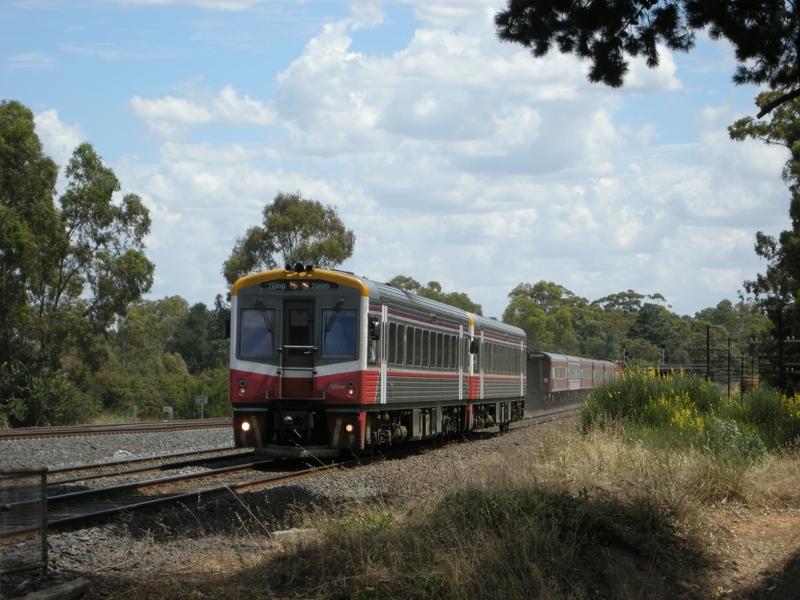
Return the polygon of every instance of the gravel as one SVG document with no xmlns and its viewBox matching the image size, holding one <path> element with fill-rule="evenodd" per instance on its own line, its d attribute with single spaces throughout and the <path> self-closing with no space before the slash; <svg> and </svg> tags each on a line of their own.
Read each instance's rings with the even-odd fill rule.
<svg viewBox="0 0 800 600">
<path fill-rule="evenodd" d="M 62 437 L 63 438 L 36 439 L 0 442 L 0 469 L 49 467 L 55 468 L 100 462 L 108 462 L 135 457 L 150 457 L 181 452 L 221 447 L 233 447 L 233 434 L 229 428 L 221 428 L 135 434 L 124 434 Z"/>
<path fill-rule="evenodd" d="M 89 528 L 48 535 L 49 558 L 48 575 L 43 579 L 36 571 L 0 576 L 0 600 L 23 597 L 28 593 L 82 577 L 92 581 L 87 598 L 117 597 L 121 590 L 128 590 L 126 597 L 135 597 L 136 579 L 195 572 L 198 565 L 212 564 L 221 572 L 236 569 L 262 555 L 268 545 L 295 537 L 303 526 L 303 515 L 312 506 L 335 514 L 366 503 L 399 501 L 430 496 L 448 485 L 468 479 L 476 455 L 506 451 L 516 445 L 522 444 L 535 428 L 529 428 L 511 434 L 450 446 L 401 460 L 383 461 L 263 490 L 213 499 L 172 510 L 140 513 Z M 51 468 L 119 459 L 129 456 L 153 456 L 191 450 L 232 445 L 232 434 L 227 428 L 163 433 L 106 435 L 44 440 L 9 441 L 0 444 L 0 468 L 47 466 Z M 224 564 L 224 556 L 235 554 L 240 564 Z M 219 548 L 234 549 L 222 554 Z"/>
</svg>

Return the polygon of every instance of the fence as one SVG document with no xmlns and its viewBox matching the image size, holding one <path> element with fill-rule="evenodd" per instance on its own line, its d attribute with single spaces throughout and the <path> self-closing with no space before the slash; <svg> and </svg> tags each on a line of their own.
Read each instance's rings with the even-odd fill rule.
<svg viewBox="0 0 800 600">
<path fill-rule="evenodd" d="M 47 513 L 46 490 L 47 468 L 35 469 L 0 469 L 0 575 L 14 572 L 41 569 L 43 576 L 47 572 Z"/>
</svg>

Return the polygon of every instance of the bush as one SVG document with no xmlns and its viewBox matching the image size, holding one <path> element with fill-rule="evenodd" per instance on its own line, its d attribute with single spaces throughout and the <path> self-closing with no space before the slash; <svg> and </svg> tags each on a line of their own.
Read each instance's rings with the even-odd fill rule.
<svg viewBox="0 0 800 600">
<path fill-rule="evenodd" d="M 591 393 L 582 410 L 582 423 L 586 429 L 597 423 L 624 421 L 651 428 L 675 428 L 693 434 L 703 430 L 703 416 L 719 408 L 722 397 L 720 388 L 715 384 L 682 372 L 662 377 L 653 368 L 633 370 L 622 374 L 618 379 L 605 382 Z"/>
<path fill-rule="evenodd" d="M 749 461 L 760 457 L 766 453 L 766 446 L 757 434 L 750 432 L 743 432 L 735 421 L 712 417 L 706 421 L 703 436 L 705 447 L 713 453 L 719 461 L 734 462 Z"/>
<path fill-rule="evenodd" d="M 769 449 L 776 449 L 791 444 L 796 444 L 800 436 L 800 394 L 788 397 L 776 390 L 767 386 L 759 386 L 749 391 L 740 402 L 733 400 L 726 406 L 725 413 L 727 417 L 752 427 L 756 430 Z"/>
<path fill-rule="evenodd" d="M 65 371 L 57 370 L 45 365 L 14 362 L 0 365 L 0 425 L 21 427 L 30 426 L 55 426 L 89 422 L 99 410 L 99 405 L 89 397 L 75 389 Z"/>
</svg>

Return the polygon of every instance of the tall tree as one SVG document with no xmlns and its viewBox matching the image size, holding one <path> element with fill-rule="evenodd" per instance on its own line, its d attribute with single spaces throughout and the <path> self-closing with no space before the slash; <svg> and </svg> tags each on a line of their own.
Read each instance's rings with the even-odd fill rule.
<svg viewBox="0 0 800 600">
<path fill-rule="evenodd" d="M 0 365 L 12 358 L 30 355 L 28 332 L 32 315 L 28 300 L 30 285 L 54 242 L 64 238 L 59 226 L 59 217 L 53 202 L 58 169 L 55 163 L 43 153 L 42 146 L 35 132 L 32 112 L 17 101 L 2 101 L 0 105 Z"/>
<path fill-rule="evenodd" d="M 99 359 L 96 342 L 120 314 L 126 313 L 128 305 L 148 291 L 152 283 L 154 265 L 145 257 L 143 240 L 150 228 L 149 213 L 134 193 L 117 200 L 120 183 L 89 143 L 78 146 L 66 167 L 67 189 L 56 206 L 53 201 L 58 168 L 44 153 L 35 131 L 32 112 L 17 101 L 0 103 L 0 365 L 5 365 L 0 378 L 0 414 L 13 401 L 16 407 L 7 412 L 19 424 L 52 422 L 70 411 L 51 410 L 51 402 L 70 403 L 62 386 L 55 390 L 32 382 L 61 376 L 60 371 L 68 357 Z M 38 404 L 43 408 L 29 411 L 18 408 Z"/>
<path fill-rule="evenodd" d="M 528 337 L 528 345 L 529 349 L 546 350 L 575 354 L 581 350 L 579 337 L 575 328 L 575 318 L 580 309 L 588 307 L 588 301 L 562 286 L 551 282 L 541 281 L 535 284 L 521 283 L 509 293 L 510 302 L 503 314 L 502 321 L 517 326 L 525 330 Z"/>
<path fill-rule="evenodd" d="M 442 291 L 441 283 L 435 281 L 431 281 L 424 287 L 418 282 L 412 278 L 407 276 L 399 275 L 390 280 L 389 284 L 400 289 L 417 294 L 424 297 L 479 315 L 483 315 L 481 305 L 472 301 L 466 293 L 460 292 L 452 292 L 446 293 Z"/>
<path fill-rule="evenodd" d="M 760 122 L 748 117 L 739 120 L 729 127 L 730 137 L 735 140 L 758 139 L 769 145 L 781 145 L 791 151 L 782 171 L 782 177 L 791 192 L 789 211 L 792 228 L 781 233 L 777 239 L 760 231 L 756 235 L 755 249 L 757 254 L 768 261 L 765 275 L 758 274 L 755 280 L 743 283 L 747 292 L 753 293 L 763 306 L 782 307 L 794 304 L 800 292 L 800 100 L 795 100 L 784 104 L 774 111 L 768 121 Z M 757 97 L 756 102 L 759 107 L 769 105 L 780 92 L 763 92 Z"/>
<path fill-rule="evenodd" d="M 733 46 L 738 64 L 733 79 L 736 84 L 769 85 L 771 89 L 784 88 L 788 90 L 763 107 L 759 118 L 775 107 L 800 95 L 800 71 L 797 64 L 800 47 L 800 19 L 793 2 L 776 0 L 509 0 L 507 9 L 496 15 L 495 22 L 500 40 L 522 44 L 537 57 L 545 56 L 555 44 L 561 53 L 572 54 L 590 61 L 589 80 L 615 87 L 621 86 L 629 69 L 629 57 L 644 56 L 650 68 L 658 67 L 659 61 L 658 43 L 663 44 L 671 50 L 688 51 L 694 46 L 695 32 L 706 29 L 712 39 L 726 38 Z"/>
<path fill-rule="evenodd" d="M 154 265 L 145 257 L 143 240 L 150 230 L 150 215 L 138 195 L 128 193 L 117 203 L 113 195 L 122 188 L 112 170 L 105 166 L 90 144 L 84 143 L 76 148 L 66 168 L 67 190 L 60 200 L 60 228 L 58 236 L 49 246 L 47 260 L 31 277 L 28 291 L 30 304 L 34 307 L 37 325 L 35 335 L 39 350 L 60 356 L 74 340 L 73 331 L 85 337 L 93 332 L 105 331 L 118 315 L 126 314 L 129 305 L 149 290 L 153 281 Z"/>
<path fill-rule="evenodd" d="M 346 228 L 333 207 L 327 207 L 316 201 L 302 198 L 300 191 L 290 195 L 279 191 L 272 202 L 263 207 L 263 225 L 251 227 L 243 237 L 238 239 L 228 259 L 224 262 L 222 272 L 230 286 L 242 276 L 288 264 L 304 263 L 323 268 L 336 267 L 352 255 L 355 243 L 355 234 Z"/>
<path fill-rule="evenodd" d="M 669 317 L 669 312 L 665 307 L 650 303 L 644 303 L 628 333 L 629 339 L 643 339 L 658 348 L 665 348 L 667 361 L 671 361 L 671 355 L 680 345 L 681 339 L 678 333 L 672 328 Z"/>
<path fill-rule="evenodd" d="M 166 345 L 167 351 L 179 353 L 184 360 L 189 373 L 194 375 L 206 370 L 216 368 L 227 363 L 229 349 L 227 340 L 223 339 L 223 315 L 220 310 L 209 310 L 204 303 L 197 303 L 188 310 L 185 316 L 175 328 L 173 335 Z"/>
</svg>

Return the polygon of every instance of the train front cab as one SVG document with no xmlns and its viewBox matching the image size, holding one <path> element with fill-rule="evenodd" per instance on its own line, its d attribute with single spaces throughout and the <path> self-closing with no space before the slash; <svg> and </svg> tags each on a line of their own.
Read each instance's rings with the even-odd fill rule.
<svg viewBox="0 0 800 600">
<path fill-rule="evenodd" d="M 368 341 L 368 289 L 358 278 L 335 272 L 298 268 L 291 270 L 277 270 L 246 277 L 236 283 L 232 291 L 230 384 L 235 446 L 265 449 L 272 456 L 336 456 L 341 448 L 363 448 L 366 418 L 359 406 L 375 398 L 378 374 L 365 368 L 371 356 L 375 361 L 375 345 Z"/>
</svg>

